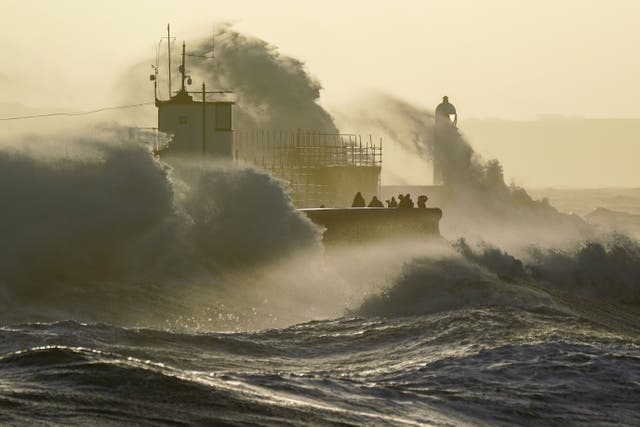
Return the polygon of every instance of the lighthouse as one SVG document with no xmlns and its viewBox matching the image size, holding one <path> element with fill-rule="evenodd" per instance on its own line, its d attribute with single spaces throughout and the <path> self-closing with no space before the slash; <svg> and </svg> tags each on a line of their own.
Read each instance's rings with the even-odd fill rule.
<svg viewBox="0 0 640 427">
<path fill-rule="evenodd" d="M 435 114 L 434 140 L 433 149 L 433 185 L 440 186 L 444 184 L 446 171 L 445 152 L 447 141 L 451 138 L 451 134 L 457 129 L 457 112 L 455 106 L 449 102 L 448 96 L 444 96 L 441 103 L 436 107 Z"/>
</svg>

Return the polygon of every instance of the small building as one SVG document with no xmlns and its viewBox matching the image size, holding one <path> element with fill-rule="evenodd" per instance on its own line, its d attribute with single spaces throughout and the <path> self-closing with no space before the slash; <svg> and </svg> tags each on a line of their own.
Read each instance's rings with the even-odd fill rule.
<svg viewBox="0 0 640 427">
<path fill-rule="evenodd" d="M 183 42 L 182 64 L 179 68 L 181 76 L 181 88 L 175 95 L 166 100 L 159 100 L 155 89 L 155 104 L 158 109 L 158 130 L 172 136 L 171 143 L 158 154 L 164 159 L 176 158 L 184 158 L 198 156 L 225 159 L 233 158 L 234 148 L 233 109 L 234 101 L 228 91 L 207 92 L 204 82 L 201 91 L 196 92 L 186 91 L 185 82 L 191 83 L 191 78 L 186 74 L 185 61 L 185 46 Z"/>
<path fill-rule="evenodd" d="M 202 93 L 199 100 L 195 100 L 189 92 L 182 90 L 170 99 L 165 101 L 155 100 L 158 108 L 158 130 L 173 136 L 170 145 L 161 153 L 162 157 L 187 156 L 201 155 L 205 157 L 220 158 L 232 158 L 234 153 L 233 140 L 233 102 L 225 100 L 207 100 L 207 93 Z"/>
</svg>

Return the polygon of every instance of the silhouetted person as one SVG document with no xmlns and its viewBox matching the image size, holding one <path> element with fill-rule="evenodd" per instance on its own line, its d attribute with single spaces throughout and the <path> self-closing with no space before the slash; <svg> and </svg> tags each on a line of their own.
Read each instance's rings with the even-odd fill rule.
<svg viewBox="0 0 640 427">
<path fill-rule="evenodd" d="M 398 204 L 394 196 L 392 196 L 391 200 L 388 200 L 386 201 L 389 208 L 395 208 L 399 205 Z"/>
<path fill-rule="evenodd" d="M 353 200 L 352 207 L 366 207 L 366 203 L 363 197 L 360 192 L 357 192 Z"/>
<path fill-rule="evenodd" d="M 426 203 L 428 199 L 428 197 L 424 195 L 420 195 L 417 200 L 417 204 L 418 208 L 426 208 Z"/>
<path fill-rule="evenodd" d="M 399 196 L 401 199 L 398 205 L 398 208 L 412 208 L 414 207 L 414 203 L 411 199 L 411 197 L 409 193 L 407 193 L 407 194 L 403 196 L 401 195 Z"/>
<path fill-rule="evenodd" d="M 409 193 L 407 193 L 404 198 L 407 204 L 407 207 L 412 208 L 414 207 L 414 203 Z"/>
<path fill-rule="evenodd" d="M 368 205 L 368 207 L 375 207 L 377 208 L 384 207 L 383 203 L 375 196 L 374 195 L 372 199 Z"/>
<path fill-rule="evenodd" d="M 453 104 L 449 103 L 447 96 L 444 96 L 442 102 L 436 107 L 435 114 L 435 119 L 436 127 L 440 127 L 444 125 L 448 126 L 453 125 L 455 128 L 457 125 L 457 113 L 455 108 Z M 450 117 L 451 115 L 455 115 L 454 116 L 453 122 Z"/>
</svg>

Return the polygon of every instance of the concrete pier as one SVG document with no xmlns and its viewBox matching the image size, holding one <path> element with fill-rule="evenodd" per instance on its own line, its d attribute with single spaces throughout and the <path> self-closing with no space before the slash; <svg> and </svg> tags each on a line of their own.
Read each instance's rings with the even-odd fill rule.
<svg viewBox="0 0 640 427">
<path fill-rule="evenodd" d="M 323 239 L 324 243 L 346 243 L 399 238 L 429 238 L 440 237 L 439 222 L 442 216 L 442 211 L 437 208 L 335 208 L 311 208 L 298 210 L 305 214 L 316 224 L 325 228 Z"/>
</svg>

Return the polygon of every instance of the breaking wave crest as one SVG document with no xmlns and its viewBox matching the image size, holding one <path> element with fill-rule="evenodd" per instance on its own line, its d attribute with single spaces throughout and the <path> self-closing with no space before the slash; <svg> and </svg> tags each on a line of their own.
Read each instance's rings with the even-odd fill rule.
<svg viewBox="0 0 640 427">
<path fill-rule="evenodd" d="M 479 264 L 503 278 L 532 281 L 553 289 L 585 297 L 602 299 L 606 301 L 624 303 L 640 303 L 640 243 L 623 235 L 616 234 L 609 236 L 603 236 L 601 241 L 584 241 L 569 249 L 555 249 L 532 247 L 522 250 L 521 260 L 491 245 L 481 245 L 473 250 L 464 239 L 457 242 L 457 248 L 466 258 Z"/>
<path fill-rule="evenodd" d="M 392 317 L 418 315 L 486 307 L 512 307 L 526 312 L 555 311 L 570 312 L 630 335 L 640 333 L 640 243 L 622 235 L 613 235 L 598 241 L 584 241 L 570 249 L 553 249 L 533 246 L 521 249 L 514 256 L 505 250 L 485 243 L 471 244 L 462 238 L 452 245 L 453 251 L 437 257 L 415 257 L 405 263 L 400 274 L 381 291 L 370 295 L 354 312 L 359 315 Z"/>
<path fill-rule="evenodd" d="M 507 306 L 522 306 L 543 305 L 551 303 L 548 296 L 533 289 L 517 286 L 505 281 L 484 267 L 456 254 L 452 254 L 438 259 L 428 258 L 416 258 L 406 263 L 398 277 L 382 292 L 372 295 L 356 310 L 357 314 L 371 316 L 399 316 L 418 315 L 453 310 L 496 305 Z"/>
<path fill-rule="evenodd" d="M 193 165 L 188 176 L 177 177 L 172 169 L 155 159 L 146 146 L 121 142 L 117 132 L 103 131 L 91 137 L 51 137 L 53 143 L 63 143 L 82 156 L 35 156 L 25 150 L 7 149 L 0 151 L 0 199 L 4 203 L 0 215 L 0 232 L 4 239 L 0 251 L 0 288 L 4 319 L 75 319 L 136 322 L 155 317 L 159 319 L 190 313 L 183 306 L 186 294 L 199 284 L 210 290 L 223 291 L 228 288 L 224 278 L 241 265 L 258 268 L 292 254 L 319 248 L 319 231 L 312 223 L 295 211 L 282 184 L 269 176 L 251 169 L 229 169 L 222 165 Z"/>
</svg>

